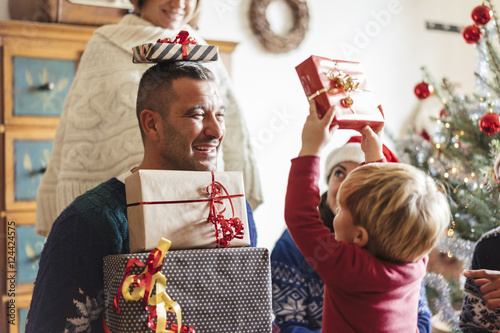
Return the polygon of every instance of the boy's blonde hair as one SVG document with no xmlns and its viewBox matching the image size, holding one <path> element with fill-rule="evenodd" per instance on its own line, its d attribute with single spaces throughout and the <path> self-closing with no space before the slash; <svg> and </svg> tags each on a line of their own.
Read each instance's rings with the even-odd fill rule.
<svg viewBox="0 0 500 333">
<path fill-rule="evenodd" d="M 339 205 L 348 210 L 351 214 L 354 224 L 362 226 L 367 230 L 369 236 L 366 248 L 377 257 L 384 260 L 403 263 L 417 261 L 427 254 L 435 245 L 438 239 L 442 236 L 450 221 L 450 211 L 448 202 L 444 193 L 439 190 L 434 180 L 422 171 L 408 164 L 396 163 L 372 163 L 356 168 L 346 177 L 338 191 L 337 198 Z"/>
</svg>

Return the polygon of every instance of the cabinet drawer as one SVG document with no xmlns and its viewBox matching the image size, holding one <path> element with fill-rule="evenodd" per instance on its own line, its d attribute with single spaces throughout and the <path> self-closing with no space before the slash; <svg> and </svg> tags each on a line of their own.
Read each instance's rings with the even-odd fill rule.
<svg viewBox="0 0 500 333">
<path fill-rule="evenodd" d="M 36 116 L 41 117 L 59 117 L 63 108 L 63 104 L 68 93 L 76 71 L 76 60 L 66 60 L 23 57 L 17 56 L 12 58 L 14 71 L 13 86 L 13 104 L 12 117 Z"/>
<path fill-rule="evenodd" d="M 55 129 L 45 129 L 26 128 L 22 129 L 10 129 L 6 131 L 5 136 L 5 206 L 7 211 L 30 210 L 36 210 L 36 195 L 40 182 L 49 162 L 53 144 L 53 139 L 55 135 Z"/>
<path fill-rule="evenodd" d="M 3 49 L 4 121 L 6 126 L 17 125 L 56 126 L 66 98 L 74 78 L 80 57 L 83 52 L 86 43 L 37 39 L 28 43 L 23 37 L 5 37 Z"/>
</svg>

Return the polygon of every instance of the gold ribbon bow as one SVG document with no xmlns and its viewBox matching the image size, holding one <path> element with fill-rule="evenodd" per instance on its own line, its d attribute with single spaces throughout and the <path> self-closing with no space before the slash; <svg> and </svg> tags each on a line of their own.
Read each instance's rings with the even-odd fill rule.
<svg viewBox="0 0 500 333">
<path fill-rule="evenodd" d="M 341 101 L 342 106 L 346 108 L 350 107 L 354 102 L 350 96 L 350 92 L 356 90 L 359 86 L 359 81 L 353 78 L 349 74 L 345 73 L 338 68 L 338 63 L 334 61 L 335 65 L 335 68 L 329 71 L 326 75 L 330 81 L 330 88 L 324 88 L 317 91 L 308 97 L 309 101 L 315 98 L 319 95 L 326 92 L 338 93 L 342 92 L 346 93 L 346 97 L 343 99 Z"/>
</svg>

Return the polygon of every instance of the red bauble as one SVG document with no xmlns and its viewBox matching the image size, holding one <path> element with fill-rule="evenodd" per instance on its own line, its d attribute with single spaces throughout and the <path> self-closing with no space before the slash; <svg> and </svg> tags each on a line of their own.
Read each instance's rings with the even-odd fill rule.
<svg viewBox="0 0 500 333">
<path fill-rule="evenodd" d="M 500 116 L 494 113 L 488 112 L 480 118 L 479 123 L 479 127 L 480 129 L 484 134 L 491 135 L 497 134 L 500 130 Z"/>
<path fill-rule="evenodd" d="M 462 32 L 462 35 L 465 41 L 470 44 L 474 44 L 478 42 L 482 37 L 482 34 L 480 30 L 477 26 L 472 25 L 464 28 Z"/>
<path fill-rule="evenodd" d="M 434 91 L 434 90 L 433 86 L 424 82 L 420 82 L 422 83 L 417 84 L 414 89 L 414 92 L 418 99 L 424 99 L 432 95 Z"/>
<path fill-rule="evenodd" d="M 493 12 L 489 7 L 482 5 L 474 8 L 471 14 L 472 19 L 476 25 L 483 25 L 489 22 L 493 15 Z"/>
<path fill-rule="evenodd" d="M 444 108 L 440 110 L 439 115 L 440 118 L 448 118 L 449 116 L 450 115 L 446 112 L 445 108 Z"/>
</svg>

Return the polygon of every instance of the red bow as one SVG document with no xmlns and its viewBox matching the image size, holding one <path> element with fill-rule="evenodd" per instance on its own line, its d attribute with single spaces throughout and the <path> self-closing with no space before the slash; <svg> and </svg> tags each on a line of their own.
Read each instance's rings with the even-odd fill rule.
<svg viewBox="0 0 500 333">
<path fill-rule="evenodd" d="M 210 212 L 207 221 L 214 224 L 216 239 L 216 247 L 223 247 L 227 248 L 229 245 L 231 240 L 235 238 L 242 239 L 244 227 L 239 217 L 234 217 L 234 208 L 230 197 L 225 187 L 214 179 L 214 174 L 212 171 L 212 182 L 206 189 L 210 196 L 211 201 L 210 208 Z M 224 191 L 230 203 L 233 217 L 232 218 L 226 219 L 223 214 L 226 209 L 222 200 L 223 194 Z M 223 210 L 218 211 L 216 204 L 219 204 L 223 206 Z"/>
<path fill-rule="evenodd" d="M 177 35 L 173 41 L 170 38 L 160 39 L 157 40 L 157 43 L 171 43 L 182 44 L 183 58 L 183 59 L 187 59 L 187 45 L 192 44 L 196 45 L 198 44 L 196 40 L 192 37 L 189 37 L 189 32 L 184 30 L 181 30 Z"/>
</svg>

